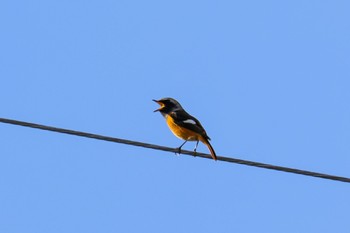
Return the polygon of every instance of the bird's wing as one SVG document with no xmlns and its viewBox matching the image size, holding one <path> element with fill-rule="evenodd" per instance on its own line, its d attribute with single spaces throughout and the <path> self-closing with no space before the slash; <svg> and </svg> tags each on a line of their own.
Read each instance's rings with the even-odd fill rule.
<svg viewBox="0 0 350 233">
<path fill-rule="evenodd" d="M 201 124 L 197 119 L 186 112 L 184 111 L 174 111 L 169 114 L 174 120 L 175 123 L 180 126 L 195 132 L 200 134 L 205 137 L 205 138 L 210 140 L 211 139 L 207 136 L 206 132 Z"/>
</svg>

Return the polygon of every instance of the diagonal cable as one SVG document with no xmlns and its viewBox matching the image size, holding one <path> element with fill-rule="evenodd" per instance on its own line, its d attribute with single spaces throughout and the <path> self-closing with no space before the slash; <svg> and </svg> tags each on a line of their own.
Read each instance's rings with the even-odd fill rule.
<svg viewBox="0 0 350 233">
<path fill-rule="evenodd" d="M 151 144 L 135 141 L 123 139 L 100 135 L 78 131 L 60 128 L 38 124 L 4 118 L 0 118 L 0 122 L 10 124 L 33 128 L 55 132 L 73 135 L 83 137 L 112 142 L 153 149 L 177 153 L 178 152 L 178 148 L 173 148 Z M 256 167 L 274 170 L 291 173 L 314 177 L 343 182 L 350 183 L 350 178 L 332 175 L 320 173 L 304 170 L 286 167 L 257 162 L 252 161 L 233 158 L 229 157 L 217 156 L 217 161 L 222 161 Z M 211 155 L 203 153 L 195 153 L 191 151 L 181 150 L 181 154 L 185 154 L 204 158 L 211 159 Z"/>
</svg>

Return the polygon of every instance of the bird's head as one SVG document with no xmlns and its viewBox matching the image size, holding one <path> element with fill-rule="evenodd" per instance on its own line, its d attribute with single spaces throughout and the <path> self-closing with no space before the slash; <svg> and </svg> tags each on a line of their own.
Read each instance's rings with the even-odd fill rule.
<svg viewBox="0 0 350 233">
<path fill-rule="evenodd" d="M 164 113 L 168 114 L 170 112 L 175 111 L 181 109 L 182 109 L 182 107 L 175 99 L 171 98 L 163 98 L 159 100 L 152 100 L 155 102 L 159 104 L 160 106 L 160 108 L 155 110 L 154 112 L 161 111 L 159 112 Z"/>
</svg>

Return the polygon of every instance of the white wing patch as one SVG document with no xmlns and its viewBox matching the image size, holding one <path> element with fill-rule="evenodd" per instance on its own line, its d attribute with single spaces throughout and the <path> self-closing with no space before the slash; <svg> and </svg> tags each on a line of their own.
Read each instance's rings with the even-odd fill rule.
<svg viewBox="0 0 350 233">
<path fill-rule="evenodd" d="M 196 125 L 196 122 L 195 121 L 191 119 L 188 119 L 183 121 L 184 123 L 188 123 L 191 124 Z"/>
</svg>

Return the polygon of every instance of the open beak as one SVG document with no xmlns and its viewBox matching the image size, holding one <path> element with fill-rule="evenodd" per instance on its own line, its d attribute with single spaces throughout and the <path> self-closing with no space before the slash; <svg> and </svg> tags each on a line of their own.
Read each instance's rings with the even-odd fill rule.
<svg viewBox="0 0 350 233">
<path fill-rule="evenodd" d="M 155 99 L 152 100 L 157 103 L 161 106 L 159 109 L 154 110 L 154 112 L 156 112 L 162 109 L 164 105 L 163 104 L 163 103 L 157 100 L 153 100 Z"/>
</svg>

